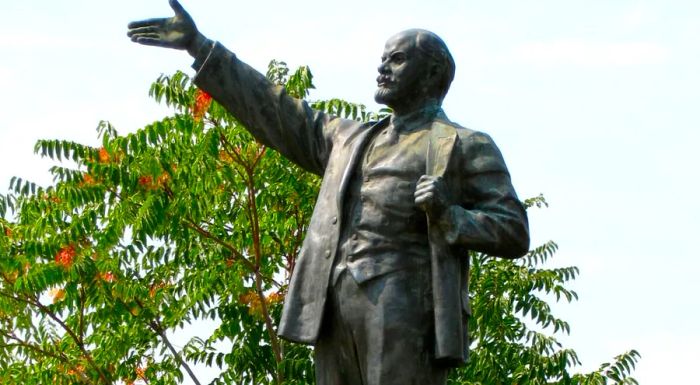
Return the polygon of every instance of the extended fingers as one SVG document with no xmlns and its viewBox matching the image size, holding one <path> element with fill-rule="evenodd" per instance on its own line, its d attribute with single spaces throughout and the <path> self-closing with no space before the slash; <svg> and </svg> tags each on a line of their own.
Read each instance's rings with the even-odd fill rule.
<svg viewBox="0 0 700 385">
<path fill-rule="evenodd" d="M 127 26 L 130 30 L 145 27 L 160 27 L 164 25 L 169 18 L 153 18 L 149 19 L 131 22 Z"/>
<path fill-rule="evenodd" d="M 149 45 L 159 45 L 152 42 L 145 42 L 145 39 L 159 39 L 163 31 L 163 26 L 167 19 L 159 18 L 161 19 L 151 19 L 129 23 L 128 27 L 127 36 L 134 42 Z"/>
<path fill-rule="evenodd" d="M 155 37 L 133 37 L 130 39 L 134 42 L 145 45 L 163 47 L 169 48 L 172 45 L 162 40 L 162 39 Z"/>
<path fill-rule="evenodd" d="M 132 22 L 128 24 L 128 30 L 127 35 L 132 41 L 140 44 L 178 49 L 186 49 L 193 40 L 197 36 L 198 32 L 192 20 L 177 0 L 170 0 L 169 2 L 176 14 L 174 17 L 166 18 L 156 18 Z"/>
<path fill-rule="evenodd" d="M 144 31 L 130 33 L 132 32 L 126 34 L 129 36 L 132 42 L 149 45 L 161 45 L 166 44 L 163 41 L 162 34 L 155 31 L 154 32 Z M 160 44 L 156 43 L 156 41 L 161 42 Z"/>
<path fill-rule="evenodd" d="M 127 32 L 127 36 L 131 38 L 133 42 L 134 41 L 139 38 L 145 38 L 143 37 L 154 38 L 158 38 L 162 31 L 159 27 L 149 26 L 147 27 L 140 27 L 131 29 Z"/>
</svg>

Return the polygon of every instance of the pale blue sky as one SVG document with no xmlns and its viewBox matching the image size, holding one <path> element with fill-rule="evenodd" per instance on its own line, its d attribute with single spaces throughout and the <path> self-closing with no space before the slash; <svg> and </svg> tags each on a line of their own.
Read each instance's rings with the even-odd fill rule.
<svg viewBox="0 0 700 385">
<path fill-rule="evenodd" d="M 444 38 L 457 62 L 457 75 L 443 107 L 452 120 L 492 135 L 504 153 L 521 198 L 544 193 L 552 207 L 531 213 L 531 231 L 536 244 L 553 238 L 561 247 L 554 262 L 560 265 L 578 265 L 582 274 L 574 285 L 582 300 L 555 308 L 572 324 L 572 335 L 561 340 L 578 351 L 586 370 L 632 347 L 643 354 L 636 375 L 642 384 L 692 383 L 699 358 L 700 253 L 693 248 L 700 226 L 699 173 L 700 113 L 700 2 L 694 1 L 393 1 L 374 2 L 274 1 L 237 2 L 218 0 L 182 0 L 205 34 L 224 43 L 250 64 L 263 71 L 270 59 L 286 60 L 291 66 L 310 65 L 317 87 L 310 99 L 340 97 L 376 108 L 372 100 L 377 67 L 385 39 L 397 31 L 414 27 L 430 29 Z M 32 154 L 33 145 L 38 138 L 64 138 L 97 145 L 94 128 L 101 119 L 112 121 L 122 132 L 131 131 L 168 113 L 147 97 L 148 86 L 160 74 L 182 69 L 192 74 L 187 53 L 133 45 L 125 36 L 128 21 L 171 14 L 166 0 L 78 1 L 5 0 L 0 6 L 0 188 L 3 192 L 13 174 L 47 184 L 49 162 Z"/>
</svg>

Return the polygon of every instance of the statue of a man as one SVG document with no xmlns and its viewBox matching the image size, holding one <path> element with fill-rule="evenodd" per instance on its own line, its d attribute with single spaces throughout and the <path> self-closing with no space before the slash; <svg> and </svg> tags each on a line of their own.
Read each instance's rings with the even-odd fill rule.
<svg viewBox="0 0 700 385">
<path fill-rule="evenodd" d="M 220 44 L 210 41 L 198 31 L 192 19 L 176 0 L 169 0 L 176 16 L 130 23 L 128 35 L 136 43 L 187 50 L 195 59 L 195 83 L 231 112 L 261 142 L 273 148 L 303 168 L 324 177 L 316 206 L 288 288 L 278 332 L 282 338 L 315 346 L 316 383 L 323 385 L 445 384 L 448 368 L 465 362 L 468 354 L 467 320 L 470 313 L 468 290 L 468 249 L 508 258 L 523 256 L 529 248 L 527 215 L 513 188 L 502 156 L 490 136 L 452 123 L 440 107 L 454 76 L 454 62 L 445 44 L 436 34 L 423 30 L 407 30 L 389 38 L 379 64 L 375 100 L 393 109 L 393 115 L 377 122 L 363 123 L 339 118 L 310 108 L 306 102 L 288 96 L 282 87 L 274 85 Z"/>
</svg>

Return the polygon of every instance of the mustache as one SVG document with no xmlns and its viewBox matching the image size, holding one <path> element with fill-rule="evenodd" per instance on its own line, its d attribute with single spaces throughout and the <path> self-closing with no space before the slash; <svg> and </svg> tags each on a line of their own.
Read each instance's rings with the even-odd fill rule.
<svg viewBox="0 0 700 385">
<path fill-rule="evenodd" d="M 390 76 L 386 75 L 379 75 L 376 79 L 378 85 L 388 85 L 393 83 L 394 82 L 392 78 Z"/>
</svg>

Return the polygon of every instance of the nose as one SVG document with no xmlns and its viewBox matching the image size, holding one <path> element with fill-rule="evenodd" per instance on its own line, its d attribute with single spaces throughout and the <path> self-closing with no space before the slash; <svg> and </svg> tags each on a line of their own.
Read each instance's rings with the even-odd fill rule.
<svg viewBox="0 0 700 385">
<path fill-rule="evenodd" d="M 387 74 L 389 71 L 386 61 L 382 61 L 378 67 L 377 69 L 380 74 Z"/>
</svg>

